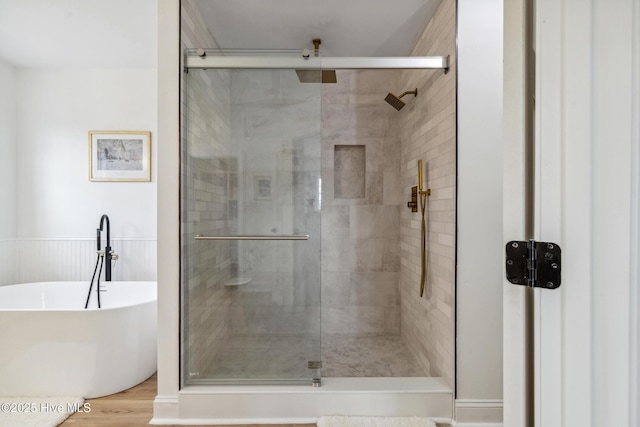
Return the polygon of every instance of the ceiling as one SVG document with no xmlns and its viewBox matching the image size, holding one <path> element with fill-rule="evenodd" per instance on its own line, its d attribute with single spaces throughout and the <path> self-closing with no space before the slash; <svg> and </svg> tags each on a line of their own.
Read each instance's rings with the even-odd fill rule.
<svg viewBox="0 0 640 427">
<path fill-rule="evenodd" d="M 0 0 L 0 59 L 16 67 L 39 68 L 140 68 L 157 67 L 157 0 Z"/>
<path fill-rule="evenodd" d="M 300 49 L 313 47 L 311 39 L 318 37 L 322 39 L 321 53 L 325 56 L 407 56 L 441 0 L 194 0 L 219 47 L 227 49 Z M 155 67 L 157 58 L 157 0 L 0 0 L 0 60 L 17 67 L 40 68 L 142 68 Z"/>
<path fill-rule="evenodd" d="M 441 0 L 194 0 L 219 47 L 227 49 L 313 49 L 312 38 L 322 38 L 320 50 L 323 56 L 408 56 Z"/>
</svg>

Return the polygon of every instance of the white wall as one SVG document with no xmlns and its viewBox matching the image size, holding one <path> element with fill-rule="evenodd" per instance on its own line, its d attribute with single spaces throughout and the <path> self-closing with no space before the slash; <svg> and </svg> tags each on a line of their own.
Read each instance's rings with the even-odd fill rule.
<svg viewBox="0 0 640 427">
<path fill-rule="evenodd" d="M 16 109 L 16 70 L 9 65 L 0 62 L 0 112 L 0 286 L 15 282 L 17 276 L 16 257 L 16 228 L 17 224 L 16 205 L 16 185 L 17 133 L 16 120 L 17 116 Z"/>
<path fill-rule="evenodd" d="M 114 266 L 114 280 L 156 280 L 156 146 L 154 138 L 157 130 L 156 69 L 20 69 L 0 64 L 0 158 L 0 281 L 0 285 L 33 281 L 60 280 L 90 280 L 95 261 L 95 231 L 104 212 L 110 216 L 112 245 L 121 258 Z M 149 130 L 152 135 L 152 182 L 89 182 L 88 177 L 88 134 L 89 130 Z"/>
<path fill-rule="evenodd" d="M 180 350 L 179 338 L 180 334 L 179 290 L 180 272 L 180 223 L 179 206 L 180 185 L 178 177 L 180 173 L 180 131 L 179 127 L 180 111 L 180 35 L 180 0 L 158 0 L 158 28 L 163 28 L 158 33 L 158 118 L 158 164 L 163 173 L 158 176 L 158 304 L 158 330 L 163 331 L 158 337 L 158 389 L 154 404 L 154 420 L 168 418 L 177 418 L 179 409 L 178 403 Z"/>
<path fill-rule="evenodd" d="M 0 239 L 12 238 L 16 237 L 16 214 L 15 209 L 16 199 L 15 172 L 17 139 L 16 117 L 17 119 L 16 104 L 16 70 L 11 66 L 0 62 L 0 108 L 0 223 Z"/>
<path fill-rule="evenodd" d="M 494 409 L 499 410 L 502 394 L 502 261 L 503 257 L 502 232 L 502 32 L 502 0 L 458 0 L 458 184 L 457 299 L 457 399 L 464 404 L 473 401 L 471 406 L 484 402 L 489 409 L 495 400 Z"/>
<path fill-rule="evenodd" d="M 19 238 L 94 237 L 102 213 L 110 216 L 112 236 L 154 238 L 156 234 L 155 141 L 156 122 L 156 69 L 83 70 L 73 69 L 45 70 L 21 70 L 17 76 L 18 134 L 18 234 Z M 88 177 L 88 134 L 90 130 L 147 130 L 152 132 L 152 182 L 89 182 Z"/>
</svg>

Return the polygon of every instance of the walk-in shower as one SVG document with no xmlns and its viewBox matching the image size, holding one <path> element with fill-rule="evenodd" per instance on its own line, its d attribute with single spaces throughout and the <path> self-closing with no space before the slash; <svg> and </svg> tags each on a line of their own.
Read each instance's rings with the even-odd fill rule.
<svg viewBox="0 0 640 427">
<path fill-rule="evenodd" d="M 160 348 L 174 350 L 159 360 L 158 397 L 154 403 L 154 418 L 158 423 L 294 424 L 314 423 L 321 414 L 440 417 L 442 423 L 452 423 L 455 363 L 456 2 L 444 0 L 412 50 L 387 51 L 405 58 L 303 57 L 301 46 L 289 53 L 205 50 L 206 56 L 191 53 L 201 46 L 229 45 L 221 36 L 214 40 L 204 6 L 211 2 L 183 0 L 180 5 L 180 63 L 160 84 L 168 89 L 159 93 L 174 93 L 162 121 L 169 129 L 172 116 L 183 120 L 179 133 L 163 134 L 159 163 L 175 169 L 177 147 L 181 164 L 180 215 L 180 271 L 173 264 L 162 287 L 164 313 L 159 320 L 169 328 L 179 317 L 179 329 L 162 334 Z M 427 207 L 425 280 L 433 292 L 420 298 L 421 214 L 405 207 L 416 182 L 416 161 L 423 159 L 426 187 L 433 190 Z M 336 84 L 300 83 L 295 69 L 336 70 Z M 417 88 L 420 96 L 410 100 L 400 112 L 383 102 L 387 93 Z M 161 211 L 174 212 L 163 228 L 169 229 L 176 216 L 165 191 L 159 193 Z M 160 51 L 169 62 L 175 45 Z M 335 42 L 328 34 L 323 41 L 333 49 Z M 271 22 L 268 18 L 256 22 L 254 28 Z M 394 370 L 397 361 L 402 369 L 413 366 L 415 370 Z M 180 81 L 179 104 L 175 84 Z M 164 182 L 176 185 L 163 173 Z M 303 38 L 310 39 L 316 35 L 307 33 Z"/>
</svg>

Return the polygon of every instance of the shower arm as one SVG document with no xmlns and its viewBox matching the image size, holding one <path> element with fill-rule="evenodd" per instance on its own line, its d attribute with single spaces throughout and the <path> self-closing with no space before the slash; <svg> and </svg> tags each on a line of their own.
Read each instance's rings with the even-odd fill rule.
<svg viewBox="0 0 640 427">
<path fill-rule="evenodd" d="M 400 98 L 401 98 L 405 96 L 406 95 L 410 94 L 417 95 L 417 88 L 416 90 L 410 91 L 406 91 L 402 93 L 402 94 L 397 97 Z M 421 176 L 421 171 L 420 174 Z M 421 160 L 420 161 L 421 163 Z M 421 183 L 421 180 L 420 181 Z"/>
</svg>

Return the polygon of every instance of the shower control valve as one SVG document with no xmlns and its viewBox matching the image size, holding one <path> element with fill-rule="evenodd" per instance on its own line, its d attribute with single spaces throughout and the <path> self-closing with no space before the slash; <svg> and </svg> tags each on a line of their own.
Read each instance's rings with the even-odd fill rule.
<svg viewBox="0 0 640 427">
<path fill-rule="evenodd" d="M 413 212 L 417 212 L 418 210 L 418 199 L 417 201 L 418 193 L 418 187 L 414 185 L 411 189 L 411 199 L 407 204 L 408 208 L 410 208 L 412 213 Z"/>
</svg>

